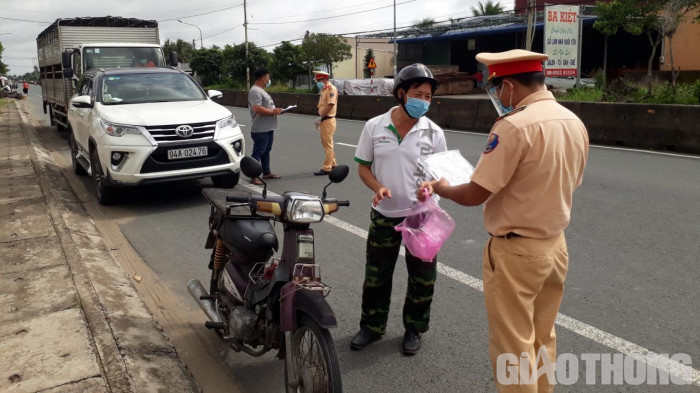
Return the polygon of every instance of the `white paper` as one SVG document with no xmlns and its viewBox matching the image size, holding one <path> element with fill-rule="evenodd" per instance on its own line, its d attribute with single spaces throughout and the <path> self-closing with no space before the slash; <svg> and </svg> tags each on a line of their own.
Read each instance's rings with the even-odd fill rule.
<svg viewBox="0 0 700 393">
<path fill-rule="evenodd" d="M 285 108 L 284 108 L 282 112 L 285 112 L 292 109 L 298 107 L 295 105 L 291 105 L 289 106 Z"/>
<path fill-rule="evenodd" d="M 423 168 L 433 179 L 438 180 L 444 177 L 451 186 L 469 183 L 474 170 L 473 166 L 460 154 L 459 150 L 449 150 L 451 151 L 442 152 L 430 155 L 418 157 L 418 162 Z"/>
</svg>

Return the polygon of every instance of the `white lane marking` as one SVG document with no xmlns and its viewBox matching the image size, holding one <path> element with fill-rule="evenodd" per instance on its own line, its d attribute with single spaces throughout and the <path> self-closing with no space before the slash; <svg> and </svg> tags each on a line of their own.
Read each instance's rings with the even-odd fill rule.
<svg viewBox="0 0 700 393">
<path fill-rule="evenodd" d="M 696 385 L 700 386 L 700 370 L 663 356 L 658 353 L 631 342 L 566 315 L 559 313 L 555 322 L 558 325 L 579 335 L 623 354 L 632 356 L 644 363 Z M 479 291 L 483 292 L 483 281 L 477 278 L 439 262 L 437 266 L 438 272 L 444 275 Z M 328 223 L 364 239 L 367 239 L 368 232 L 360 228 L 331 216 L 326 216 L 323 221 Z M 261 187 L 239 183 L 240 185 L 258 193 L 262 191 Z M 405 257 L 405 251 L 402 247 L 399 254 Z M 272 192 L 267 191 L 271 195 L 278 195 Z"/>
</svg>

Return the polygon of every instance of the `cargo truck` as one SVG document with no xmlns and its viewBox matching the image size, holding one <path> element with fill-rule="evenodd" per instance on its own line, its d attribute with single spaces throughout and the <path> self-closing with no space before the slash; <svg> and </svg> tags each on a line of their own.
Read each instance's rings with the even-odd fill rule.
<svg viewBox="0 0 700 393">
<path fill-rule="evenodd" d="M 49 113 L 51 125 L 55 125 L 60 132 L 67 128 L 67 109 L 78 80 L 83 73 L 92 69 L 137 67 L 142 66 L 163 67 L 167 65 L 160 43 L 157 21 L 106 16 L 108 17 L 87 17 L 64 19 L 58 19 L 38 35 L 37 40 L 38 58 L 44 113 Z M 173 53 L 169 58 L 171 66 L 177 66 L 177 56 Z"/>
</svg>

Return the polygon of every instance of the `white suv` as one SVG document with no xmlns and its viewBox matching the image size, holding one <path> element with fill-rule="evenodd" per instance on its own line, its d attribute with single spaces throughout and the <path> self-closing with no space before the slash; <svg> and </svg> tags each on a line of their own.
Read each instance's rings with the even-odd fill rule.
<svg viewBox="0 0 700 393">
<path fill-rule="evenodd" d="M 179 70 L 168 68 L 122 68 L 124 69 L 94 70 L 83 74 L 70 104 L 68 116 L 69 136 L 73 168 L 76 174 L 90 174 L 94 178 L 98 200 L 102 204 L 115 203 L 117 187 L 183 179 L 210 177 L 216 187 L 232 188 L 237 184 L 240 172 L 239 164 L 245 152 L 244 138 L 236 121 L 230 111 L 211 100 L 222 97 L 222 93 L 214 90 L 205 93 L 190 76 Z"/>
</svg>

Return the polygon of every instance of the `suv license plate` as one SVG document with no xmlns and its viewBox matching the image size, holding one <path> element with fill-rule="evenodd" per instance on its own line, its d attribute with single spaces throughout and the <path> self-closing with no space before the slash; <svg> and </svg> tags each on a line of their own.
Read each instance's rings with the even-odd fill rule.
<svg viewBox="0 0 700 393">
<path fill-rule="evenodd" d="M 196 147 L 177 149 L 168 150 L 168 159 L 171 160 L 190 158 L 197 157 L 208 156 L 208 150 L 207 146 L 202 146 L 200 147 Z"/>
</svg>

